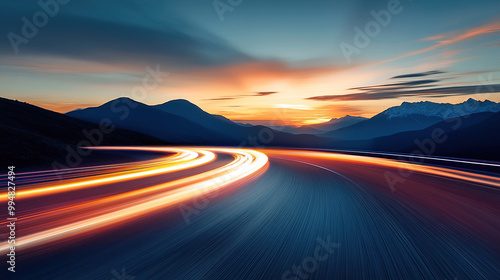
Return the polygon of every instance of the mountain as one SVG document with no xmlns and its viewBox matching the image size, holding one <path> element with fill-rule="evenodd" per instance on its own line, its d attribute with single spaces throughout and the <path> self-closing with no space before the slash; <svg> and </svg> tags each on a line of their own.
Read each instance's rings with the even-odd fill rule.
<svg viewBox="0 0 500 280">
<path fill-rule="evenodd" d="M 305 125 L 297 127 L 295 126 L 285 126 L 277 128 L 276 129 L 286 132 L 297 134 L 316 134 L 314 135 L 322 134 L 326 132 L 335 130 L 355 124 L 368 119 L 363 117 L 346 115 L 346 116 L 339 118 L 333 118 L 327 122 L 320 123 L 311 125 Z"/>
<path fill-rule="evenodd" d="M 143 133 L 174 143 L 181 144 L 245 146 L 255 147 L 272 146 L 283 146 L 290 147 L 294 146 L 315 147 L 321 147 L 327 144 L 327 140 L 311 135 L 295 135 L 278 131 L 262 126 L 243 126 L 235 123 L 221 116 L 209 114 L 197 106 L 185 100 L 173 100 L 162 104 L 151 106 L 137 102 L 128 98 L 118 98 L 97 107 L 74 111 L 66 113 L 70 116 L 85 120 L 90 122 L 97 123 L 106 118 L 111 119 L 116 126 Z"/>
<path fill-rule="evenodd" d="M 364 140 L 393 134 L 404 131 L 418 130 L 430 126 L 443 120 L 442 118 L 434 116 L 416 115 L 409 115 L 401 117 L 393 117 L 389 118 L 381 113 L 369 119 L 347 127 L 321 134 L 321 136 L 324 136 L 339 140 Z"/>
<path fill-rule="evenodd" d="M 301 128 L 312 128 L 321 131 L 331 131 L 339 129 L 353 125 L 366 120 L 368 119 L 363 117 L 357 116 L 353 116 L 347 115 L 341 118 L 333 118 L 329 121 L 325 123 L 315 124 L 313 125 L 301 126 Z"/>
<path fill-rule="evenodd" d="M 236 142 L 236 139 L 230 139 L 195 122 L 189 120 L 178 115 L 166 112 L 153 106 L 149 106 L 131 99 L 122 97 L 108 102 L 98 107 L 88 108 L 76 111 L 68 112 L 66 115 L 94 123 L 98 123 L 103 119 L 109 119 L 118 127 L 127 129 L 150 135 L 172 143 L 213 145 L 218 143 L 229 144 Z"/>
<path fill-rule="evenodd" d="M 66 160 L 69 153 L 71 164 L 80 161 L 76 157 L 77 146 L 81 141 L 85 146 L 104 145 L 166 145 L 166 142 L 150 136 L 127 130 L 115 129 L 110 133 L 107 126 L 100 126 L 51 111 L 26 103 L 3 98 L 0 98 L 0 132 L 2 136 L 0 140 L 0 162 L 4 165 L 15 165 L 19 168 L 51 168 L 52 163 L 56 161 L 63 165 L 69 166 Z M 114 162 L 130 160 L 129 157 L 120 156 L 100 151 L 93 151 L 87 156 L 82 156 L 79 165 L 86 165 L 92 163 Z"/>
<path fill-rule="evenodd" d="M 436 146 L 436 154 L 446 156 L 472 158 L 500 161 L 500 113 L 495 113 L 494 115 L 476 124 L 469 126 L 464 126 L 457 130 L 449 133 L 446 141 L 442 144 Z"/>
<path fill-rule="evenodd" d="M 287 126 L 273 126 L 272 128 L 276 130 L 288 133 L 297 134 L 305 134 L 316 135 L 320 134 L 325 133 L 324 131 L 313 128 L 312 127 L 304 126 L 296 127 L 298 126 L 285 125 Z"/>
<path fill-rule="evenodd" d="M 347 127 L 325 133 L 321 135 L 339 140 L 365 140 L 395 134 L 401 132 L 419 130 L 423 129 L 447 119 L 483 112 L 500 112 L 500 103 L 488 101 L 479 101 L 470 99 L 462 103 L 458 104 L 423 102 L 416 102 L 414 103 L 404 102 L 399 106 L 392 107 L 369 119 Z"/>
<path fill-rule="evenodd" d="M 415 102 L 416 103 L 403 102 L 400 106 L 392 107 L 381 113 L 384 117 L 391 118 L 404 117 L 412 115 L 421 115 L 439 117 L 443 119 L 447 119 L 483 112 L 500 112 L 500 103 L 496 103 L 488 100 L 480 101 L 470 98 L 466 101 L 458 104 L 442 103 L 436 103 L 427 101 Z"/>
<path fill-rule="evenodd" d="M 403 132 L 388 136 L 380 137 L 368 140 L 358 141 L 346 141 L 337 143 L 337 148 L 406 153 L 420 153 L 426 155 L 432 155 L 493 160 L 499 161 L 500 157 L 500 124 L 500 113 L 483 112 L 445 120 L 440 122 L 422 130 Z"/>
<path fill-rule="evenodd" d="M 223 116 L 217 115 L 213 115 L 206 112 L 196 105 L 186 100 L 180 99 L 176 99 L 159 105 L 151 106 L 152 107 L 165 112 L 179 116 L 191 121 L 211 130 L 224 134 L 228 133 L 228 129 L 238 129 L 242 127 Z"/>
<path fill-rule="evenodd" d="M 495 160 L 500 160 L 500 113 L 495 102 L 469 100 L 454 107 L 445 104 L 446 111 L 441 110 L 442 106 L 427 102 L 407 103 L 391 108 L 369 119 L 326 133 L 334 135 L 361 139 L 345 141 L 340 138 L 327 138 L 304 134 L 292 134 L 276 130 L 263 126 L 239 125 L 222 116 L 208 114 L 197 106 L 185 100 L 175 100 L 155 106 L 149 106 L 127 98 L 117 98 L 98 107 L 75 110 L 64 115 L 21 102 L 0 98 L 0 132 L 4 136 L 0 138 L 1 154 L 0 162 L 6 165 L 14 164 L 19 167 L 50 167 L 54 161 L 72 167 L 67 157 L 75 155 L 79 144 L 90 145 L 153 145 L 184 144 L 245 146 L 254 148 L 273 147 L 333 148 L 411 153 L 420 149 L 425 154 Z M 130 157 L 102 151 L 92 151 L 90 156 L 82 156 L 82 161 L 76 165 L 106 162 L 121 162 L 132 159 Z M 446 141 L 438 143 L 429 143 L 436 131 L 442 131 Z M 110 133 L 102 133 L 104 124 L 112 125 L 115 129 Z M 340 123 L 336 120 L 324 124 L 322 128 Z M 386 134 L 381 136 L 362 140 L 369 135 L 379 135 Z M 459 116 L 459 117 L 443 120 L 443 116 Z M 472 114 L 463 114 L 465 109 L 469 112 L 477 112 Z"/>
</svg>

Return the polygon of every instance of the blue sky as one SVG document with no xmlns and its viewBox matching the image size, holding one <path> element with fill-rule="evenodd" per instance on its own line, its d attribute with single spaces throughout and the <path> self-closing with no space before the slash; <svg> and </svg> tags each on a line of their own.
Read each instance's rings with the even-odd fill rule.
<svg viewBox="0 0 500 280">
<path fill-rule="evenodd" d="M 4 97 L 19 99 L 61 112 L 81 107 L 94 106 L 120 96 L 129 96 L 132 89 L 141 84 L 147 74 L 146 67 L 159 67 L 165 76 L 161 83 L 149 90 L 142 103 L 155 104 L 178 98 L 188 99 L 210 112 L 222 114 L 234 119 L 255 121 L 279 118 L 295 124 L 316 122 L 347 114 L 368 116 L 405 101 L 461 102 L 469 98 L 500 100 L 498 92 L 500 81 L 500 1 L 352 1 L 292 0 L 288 1 L 236 0 L 215 2 L 217 7 L 229 9 L 223 13 L 215 8 L 213 1 L 197 0 L 189 1 L 131 0 L 85 1 L 41 0 L 48 4 L 57 3 L 57 11 L 42 24 L 31 39 L 22 35 L 23 17 L 33 23 L 33 16 L 44 10 L 36 1 L 7 1 L 0 3 L 1 32 L 0 57 L 0 91 Z M 355 45 L 356 28 L 366 31 L 366 26 L 376 22 L 373 13 L 387 14 L 388 10 L 391 18 L 385 26 L 380 25 L 366 46 L 359 47 Z M 398 75 L 439 71 L 434 75 L 392 79 Z M 352 46 L 359 50 L 346 58 L 340 44 Z M 25 41 L 12 45 L 12 38 L 18 35 Z M 430 83 L 411 83 L 422 79 L 434 81 Z M 389 6 L 398 8 L 399 13 L 390 13 Z M 484 84 L 492 85 L 487 89 L 475 90 Z M 258 92 L 274 92 L 262 95 Z"/>
</svg>

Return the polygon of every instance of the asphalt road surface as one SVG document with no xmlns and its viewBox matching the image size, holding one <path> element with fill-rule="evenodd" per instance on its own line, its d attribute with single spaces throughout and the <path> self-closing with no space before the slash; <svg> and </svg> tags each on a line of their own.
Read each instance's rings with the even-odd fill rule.
<svg viewBox="0 0 500 280">
<path fill-rule="evenodd" d="M 5 209 L 1 212 L 2 240 L 0 249 L 3 259 L 2 279 L 114 279 L 118 280 L 161 279 L 477 279 L 500 279 L 500 176 L 493 174 L 481 173 L 370 156 L 344 154 L 322 151 L 185 147 L 167 148 L 146 148 L 136 147 L 137 151 L 159 153 L 157 158 L 136 162 L 52 171 L 16 174 L 15 217 L 7 214 L 7 194 L 4 189 L 0 200 Z M 8 225 L 12 216 L 16 218 L 15 273 L 7 271 Z M 124 151 L 132 148 L 113 148 Z"/>
</svg>

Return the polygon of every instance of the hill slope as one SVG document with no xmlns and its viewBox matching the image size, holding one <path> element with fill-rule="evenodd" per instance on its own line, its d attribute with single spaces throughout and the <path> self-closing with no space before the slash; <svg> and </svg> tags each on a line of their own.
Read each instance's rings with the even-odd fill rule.
<svg viewBox="0 0 500 280">
<path fill-rule="evenodd" d="M 110 133 L 105 133 L 111 129 L 106 126 L 105 132 L 97 125 L 93 124 L 22 102 L 0 98 L 0 132 L 2 136 L 0 140 L 1 157 L 0 161 L 4 166 L 12 164 L 19 168 L 26 167 L 37 167 L 50 168 L 54 160 L 64 165 L 69 166 L 66 161 L 69 151 L 77 151 L 76 145 L 81 141 L 86 140 L 86 144 L 97 145 L 166 145 L 166 142 L 150 136 L 127 130 L 115 129 Z M 99 151 L 92 151 L 90 155 L 82 157 L 82 165 L 104 161 L 121 161 L 131 159 L 122 156 L 118 156 Z M 71 158 L 70 163 L 75 163 L 77 159 Z"/>
<path fill-rule="evenodd" d="M 149 106 L 127 98 L 119 98 L 94 108 L 88 108 L 67 113 L 68 115 L 91 122 L 97 123 L 104 118 L 109 118 L 120 127 L 148 134 L 178 144 L 214 145 L 218 146 L 222 145 L 256 147 L 273 146 L 294 147 L 323 147 L 327 144 L 327 140 L 311 135 L 295 135 L 278 131 L 262 126 L 242 126 L 220 116 L 208 114 L 197 106 L 185 100 L 175 100 L 159 105 Z"/>
<path fill-rule="evenodd" d="M 382 151 L 406 153 L 418 153 L 431 155 L 468 158 L 500 161 L 500 117 L 500 113 L 495 113 L 486 112 L 469 115 L 469 116 L 445 120 L 422 130 L 397 133 L 393 135 L 381 137 L 373 139 L 360 141 L 341 141 L 336 144 L 338 148 L 362 150 Z"/>
<path fill-rule="evenodd" d="M 347 115 L 341 118 L 333 118 L 328 122 L 310 125 L 304 125 L 299 127 L 291 126 L 286 126 L 279 128 L 279 130 L 296 134 L 311 134 L 318 135 L 323 134 L 326 132 L 337 130 L 346 127 L 356 124 L 363 121 L 367 120 L 367 118 L 356 116 Z"/>
<path fill-rule="evenodd" d="M 214 145 L 218 143 L 227 144 L 234 144 L 236 140 L 224 136 L 214 131 L 180 116 L 163 111 L 128 98 L 119 98 L 108 102 L 98 107 L 88 108 L 67 113 L 67 115 L 80 119 L 94 123 L 98 123 L 103 119 L 111 119 L 117 127 L 123 128 L 147 134 L 164 140 L 173 143 Z"/>
<path fill-rule="evenodd" d="M 404 131 L 420 130 L 430 126 L 443 120 L 442 118 L 434 116 L 415 115 L 411 115 L 400 117 L 387 118 L 386 116 L 380 114 L 369 119 L 347 127 L 321 134 L 321 136 L 325 136 L 340 140 L 364 140 L 393 134 Z"/>
<path fill-rule="evenodd" d="M 180 99 L 176 99 L 159 105 L 151 106 L 152 107 L 162 111 L 182 117 L 188 120 L 218 133 L 223 134 L 227 137 L 234 138 L 235 130 L 240 130 L 241 126 L 222 116 L 218 115 L 213 115 L 206 112 L 196 105 L 186 100 Z"/>
</svg>

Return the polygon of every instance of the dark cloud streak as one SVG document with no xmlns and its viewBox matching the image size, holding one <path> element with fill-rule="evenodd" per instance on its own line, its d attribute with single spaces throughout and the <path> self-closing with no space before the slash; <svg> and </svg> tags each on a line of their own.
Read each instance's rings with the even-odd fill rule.
<svg viewBox="0 0 500 280">
<path fill-rule="evenodd" d="M 219 98 L 204 99 L 202 100 L 209 101 L 218 101 L 231 100 L 238 99 L 234 97 L 221 97 Z"/>
<path fill-rule="evenodd" d="M 423 77 L 428 76 L 441 74 L 445 73 L 444 71 L 434 70 L 435 71 L 431 71 L 415 73 L 400 75 L 392 77 L 391 79 L 395 79 L 410 78 Z"/>
<path fill-rule="evenodd" d="M 331 95 L 315 96 L 306 98 L 306 100 L 329 101 L 351 101 L 374 100 L 390 99 L 404 97 L 439 97 L 456 96 L 489 93 L 500 93 L 500 84 L 491 84 L 489 85 L 474 85 L 468 86 L 446 87 L 427 89 L 411 90 L 388 91 L 384 90 L 380 91 L 374 90 L 367 92 L 338 95 Z"/>
<path fill-rule="evenodd" d="M 404 87 L 412 88 L 416 86 L 428 86 L 438 82 L 442 80 L 417 80 L 415 81 L 414 81 L 399 83 L 384 84 L 378 85 L 359 87 L 351 88 L 348 90 L 355 90 L 353 89 L 360 90 L 367 90 L 378 89 L 387 88 L 387 90 L 392 90 L 395 88 L 393 87 L 406 88 Z"/>
<path fill-rule="evenodd" d="M 256 92 L 256 95 L 253 96 L 266 96 L 278 93 L 279 92 L 270 91 L 266 91 L 268 92 Z"/>
</svg>

